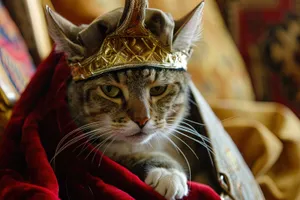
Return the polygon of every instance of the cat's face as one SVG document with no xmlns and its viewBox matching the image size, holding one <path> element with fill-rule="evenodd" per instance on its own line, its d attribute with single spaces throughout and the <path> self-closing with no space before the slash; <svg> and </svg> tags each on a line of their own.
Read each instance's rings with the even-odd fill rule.
<svg viewBox="0 0 300 200">
<path fill-rule="evenodd" d="M 103 75 L 91 80 L 76 82 L 70 82 L 68 90 L 68 100 L 71 113 L 74 119 L 81 125 L 91 124 L 90 128 L 94 130 L 95 137 L 101 138 L 100 141 L 107 140 L 114 140 L 114 142 L 121 142 L 137 144 L 145 143 L 153 139 L 164 137 L 171 133 L 187 112 L 188 91 L 187 87 L 188 77 L 186 72 L 182 71 L 147 69 L 138 69 L 114 72 Z"/>
</svg>

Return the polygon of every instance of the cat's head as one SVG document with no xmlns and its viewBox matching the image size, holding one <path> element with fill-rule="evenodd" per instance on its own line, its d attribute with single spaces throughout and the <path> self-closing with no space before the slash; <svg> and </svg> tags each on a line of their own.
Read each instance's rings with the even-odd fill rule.
<svg viewBox="0 0 300 200">
<path fill-rule="evenodd" d="M 148 141 L 155 136 L 159 136 L 163 137 L 169 134 L 186 114 L 187 110 L 188 92 L 187 88 L 188 76 L 186 72 L 182 71 L 162 70 L 149 67 L 143 68 L 111 72 L 90 80 L 76 83 L 72 82 L 69 86 L 68 95 L 70 109 L 74 118 L 78 117 L 82 125 L 91 123 L 95 123 L 94 129 L 99 129 L 99 134 L 111 132 L 102 139 L 115 135 L 112 138 L 116 141 L 122 141 L 134 143 L 143 143 Z"/>
<path fill-rule="evenodd" d="M 187 113 L 188 107 L 188 85 L 189 77 L 186 71 L 182 70 L 161 69 L 159 66 L 145 66 L 141 61 L 141 65 L 132 69 L 127 68 L 122 70 L 111 71 L 92 78 L 81 81 L 70 80 L 68 90 L 68 101 L 71 114 L 80 126 L 88 124 L 89 129 L 94 131 L 95 137 L 103 135 L 99 138 L 129 143 L 145 143 L 153 138 L 161 138 L 171 134 Z M 57 50 L 65 53 L 70 62 L 78 62 L 96 53 L 100 48 L 106 36 L 114 32 L 124 17 L 124 12 L 130 12 L 130 7 L 125 7 L 125 9 L 117 9 L 98 18 L 91 25 L 76 26 L 71 23 L 53 11 L 48 9 L 47 16 L 50 32 L 50 34 L 55 42 Z M 201 31 L 200 27 L 203 9 L 203 3 L 198 6 L 190 13 L 178 21 L 174 21 L 171 16 L 159 10 L 147 8 L 145 14 L 145 27 L 152 32 L 161 43 L 167 46 L 171 46 L 173 51 L 178 51 L 190 49 L 193 44 L 199 37 Z M 127 6 L 131 2 L 127 0 Z"/>
</svg>

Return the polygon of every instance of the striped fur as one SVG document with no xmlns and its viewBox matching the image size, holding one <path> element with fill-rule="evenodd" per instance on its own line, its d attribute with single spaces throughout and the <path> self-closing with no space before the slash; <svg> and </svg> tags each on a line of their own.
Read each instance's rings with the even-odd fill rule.
<svg viewBox="0 0 300 200">
<path fill-rule="evenodd" d="M 189 75 L 184 71 L 165 70 L 148 67 L 121 71 L 111 72 L 90 80 L 78 82 L 70 81 L 68 89 L 68 102 L 71 113 L 78 126 L 97 123 L 97 125 L 90 128 L 99 131 L 94 133 L 97 140 L 93 140 L 95 146 L 105 154 L 130 170 L 151 185 L 155 181 L 152 177 L 163 176 L 165 179 L 174 178 L 175 184 L 179 184 L 181 189 L 176 193 L 178 198 L 186 195 L 188 190 L 186 184 L 187 177 L 186 172 L 187 167 L 184 159 L 177 153 L 177 149 L 173 147 L 167 137 L 175 133 L 172 129 L 176 129 L 188 112 L 188 87 Z M 138 114 L 142 108 L 150 111 L 150 119 L 144 127 L 140 128 L 134 121 L 128 113 L 132 110 Z M 116 99 L 112 99 L 104 95 L 99 91 L 101 85 L 114 85 L 122 90 L 122 95 Z M 151 87 L 159 86 L 160 85 L 168 85 L 166 92 L 160 96 L 156 97 L 150 97 L 149 92 Z M 170 182 L 163 182 L 166 184 L 159 184 L 157 191 L 162 193 L 164 187 L 169 187 Z M 139 132 L 144 132 L 143 137 L 130 137 Z M 135 101 L 143 102 L 144 108 L 139 107 Z M 176 177 L 184 181 L 175 181 Z"/>
</svg>

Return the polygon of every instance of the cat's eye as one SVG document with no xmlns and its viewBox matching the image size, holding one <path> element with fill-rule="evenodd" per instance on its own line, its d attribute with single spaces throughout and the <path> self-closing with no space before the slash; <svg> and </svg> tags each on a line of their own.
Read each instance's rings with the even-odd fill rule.
<svg viewBox="0 0 300 200">
<path fill-rule="evenodd" d="M 111 98 L 116 98 L 120 96 L 121 92 L 121 91 L 118 87 L 111 85 L 103 85 L 102 87 L 101 85 L 101 90 L 102 90 L 104 94 Z"/>
<path fill-rule="evenodd" d="M 156 86 L 151 88 L 150 91 L 150 95 L 153 96 L 159 96 L 163 94 L 166 90 L 168 86 L 166 85 L 162 86 Z"/>
</svg>

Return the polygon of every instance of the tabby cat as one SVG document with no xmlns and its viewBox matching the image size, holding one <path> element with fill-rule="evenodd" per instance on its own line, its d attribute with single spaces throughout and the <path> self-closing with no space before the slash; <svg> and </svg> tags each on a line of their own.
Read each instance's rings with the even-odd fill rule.
<svg viewBox="0 0 300 200">
<path fill-rule="evenodd" d="M 84 131 L 93 145 L 107 156 L 129 169 L 167 199 L 180 199 L 189 193 L 187 180 L 196 177 L 194 171 L 201 166 L 201 159 L 197 161 L 197 144 L 202 143 L 199 138 L 204 137 L 199 134 L 187 118 L 190 112 L 189 107 L 190 101 L 188 84 L 190 80 L 189 74 L 184 70 L 161 69 L 157 66 L 142 65 L 137 68 L 125 69 L 110 72 L 82 81 L 69 81 L 67 96 L 70 113 L 79 127 L 85 127 Z M 56 44 L 57 51 L 64 52 L 67 56 L 69 62 L 75 62 L 94 53 L 100 47 L 104 37 L 114 31 L 123 13 L 123 9 L 117 9 L 97 19 L 90 25 L 75 26 L 50 9 L 47 15 L 51 35 Z M 155 35 L 163 40 L 169 34 L 168 30 L 172 30 L 171 39 L 174 49 L 182 49 L 191 48 L 194 41 L 198 39 L 203 9 L 203 3 L 181 20 L 174 22 L 170 15 L 166 14 L 159 10 L 147 8 L 145 23 L 147 28 Z M 176 39 L 172 38 L 177 30 Z M 124 13 L 129 11 L 125 9 L 131 9 L 125 7 Z M 172 25 L 171 29 L 167 27 Z"/>
</svg>

